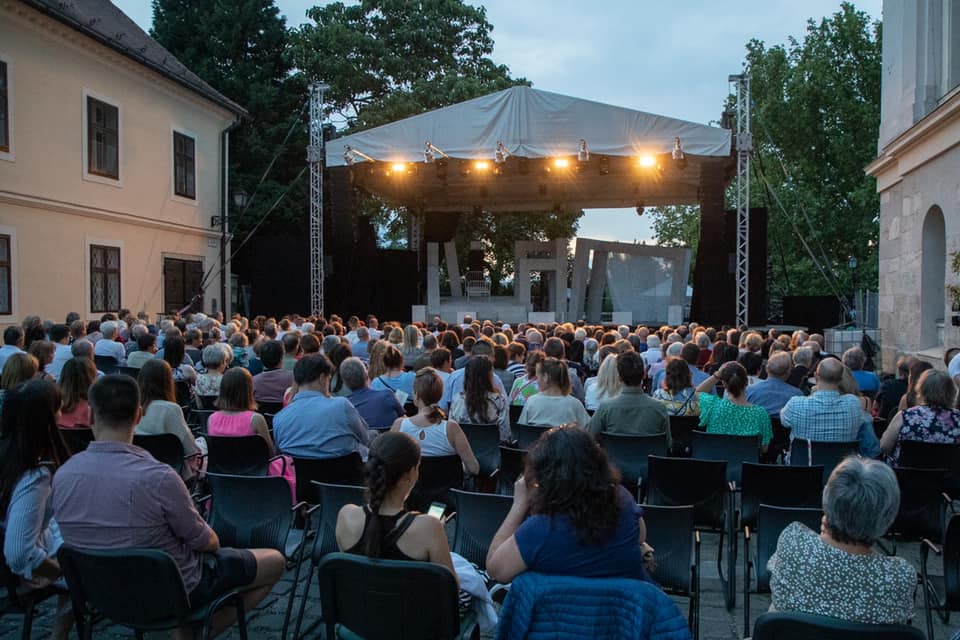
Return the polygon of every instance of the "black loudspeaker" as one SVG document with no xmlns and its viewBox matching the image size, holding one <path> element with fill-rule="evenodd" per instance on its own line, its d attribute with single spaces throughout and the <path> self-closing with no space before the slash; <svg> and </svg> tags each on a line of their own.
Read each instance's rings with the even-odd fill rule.
<svg viewBox="0 0 960 640">
<path fill-rule="evenodd" d="M 423 235 L 424 242 L 447 242 L 453 240 L 461 218 L 461 213 L 456 213 L 437 212 L 424 214 Z"/>
</svg>

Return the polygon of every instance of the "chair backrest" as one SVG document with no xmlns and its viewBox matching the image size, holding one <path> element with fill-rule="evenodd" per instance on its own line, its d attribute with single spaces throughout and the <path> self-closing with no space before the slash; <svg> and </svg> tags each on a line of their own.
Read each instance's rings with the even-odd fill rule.
<svg viewBox="0 0 960 640">
<path fill-rule="evenodd" d="M 268 472 L 270 453 L 267 441 L 259 435 L 237 436 L 212 436 L 205 436 L 208 448 L 207 469 L 210 473 L 244 476 L 266 476 Z"/>
<path fill-rule="evenodd" d="M 63 440 L 71 454 L 76 454 L 85 450 L 90 442 L 94 441 L 94 436 L 91 428 L 60 428 L 59 432 Z"/>
<path fill-rule="evenodd" d="M 895 472 L 900 490 L 900 500 L 897 517 L 887 533 L 911 540 L 925 538 L 937 542 L 942 541 L 946 525 L 946 503 L 943 494 L 947 471 L 943 469 L 896 467 Z"/>
<path fill-rule="evenodd" d="M 500 462 L 499 471 L 497 477 L 497 493 L 501 495 L 508 495 L 512 496 L 514 491 L 514 484 L 518 477 L 523 473 L 525 466 L 527 450 L 503 446 L 499 447 Z"/>
<path fill-rule="evenodd" d="M 191 408 L 189 414 L 188 423 L 194 432 L 200 434 L 206 434 L 208 427 L 208 422 L 211 415 L 215 412 L 214 410 Z"/>
<path fill-rule="evenodd" d="M 550 428 L 545 426 L 530 425 L 517 423 L 513 428 L 517 439 L 517 447 L 524 449 L 528 449 Z"/>
<path fill-rule="evenodd" d="M 283 409 L 283 402 L 258 402 L 258 412 L 262 414 L 269 413 L 274 415 Z"/>
<path fill-rule="evenodd" d="M 146 450 L 158 461 L 170 466 L 179 473 L 183 471 L 184 459 L 184 453 L 181 441 L 175 434 L 166 433 L 153 435 L 134 435 L 133 444 Z"/>
<path fill-rule="evenodd" d="M 358 452 L 335 458 L 320 459 L 304 458 L 294 458 L 294 464 L 296 483 L 297 500 L 307 502 L 311 504 L 318 504 L 318 496 L 314 482 L 359 486 L 363 484 L 363 462 Z"/>
<path fill-rule="evenodd" d="M 691 568 L 694 562 L 694 541 L 695 519 L 694 506 L 668 506 L 644 505 L 644 520 L 647 527 L 647 542 L 654 548 L 657 565 L 655 580 L 669 591 L 691 593 L 695 588 L 694 580 Z"/>
<path fill-rule="evenodd" d="M 519 419 L 522 413 L 523 407 L 522 405 L 515 405 L 511 404 L 509 407 L 509 421 L 512 428 L 519 423 Z"/>
<path fill-rule="evenodd" d="M 105 374 L 111 374 L 117 372 L 119 365 L 118 361 L 113 356 L 103 355 L 95 355 L 94 360 L 96 368 L 101 372 Z"/>
<path fill-rule="evenodd" d="M 138 628 L 183 620 L 190 610 L 188 598 L 179 568 L 173 558 L 165 552 L 155 549 L 92 550 L 75 548 L 63 545 L 58 552 L 58 560 L 68 583 L 75 615 L 84 615 L 93 610 L 118 624 Z"/>
<path fill-rule="evenodd" d="M 728 491 L 726 465 L 726 461 L 715 461 L 649 456 L 646 500 L 649 505 L 673 506 L 692 505 L 695 511 L 695 522 L 697 527 L 720 531 L 725 528 Z"/>
<path fill-rule="evenodd" d="M 403 407 L 406 417 L 412 417 L 418 414 L 418 409 L 416 404 L 410 401 L 404 403 Z"/>
<path fill-rule="evenodd" d="M 419 479 L 407 499 L 408 509 L 424 512 L 428 509 L 431 503 L 435 501 L 443 502 L 449 505 L 452 501 L 448 498 L 447 494 L 450 489 L 461 489 L 463 485 L 463 468 L 461 460 L 457 454 L 448 456 L 421 456 Z"/>
<path fill-rule="evenodd" d="M 291 506 L 289 485 L 283 477 L 261 476 L 241 476 L 207 473 L 206 477 L 210 487 L 212 497 L 209 524 L 216 532 L 223 546 L 241 548 L 270 548 L 285 553 L 287 534 L 294 516 Z"/>
<path fill-rule="evenodd" d="M 822 502 L 823 472 L 821 465 L 808 467 L 744 463 L 742 469 L 741 511 L 740 519 L 741 525 L 755 528 L 760 504 L 788 507 L 800 507 L 819 508 Z"/>
<path fill-rule="evenodd" d="M 743 462 L 758 462 L 759 456 L 760 441 L 758 436 L 717 434 L 694 430 L 692 434 L 691 447 L 691 454 L 693 458 L 705 460 L 723 460 L 727 462 L 727 480 L 741 485 L 741 468 Z"/>
<path fill-rule="evenodd" d="M 471 448 L 479 463 L 479 476 L 488 477 L 499 467 L 499 445 L 500 437 L 498 424 L 481 424 L 459 423 L 470 444 Z"/>
<path fill-rule="evenodd" d="M 780 507 L 761 504 L 759 508 L 757 529 L 755 538 L 756 542 L 757 561 L 754 567 L 757 579 L 757 592 L 768 592 L 770 576 L 767 566 L 768 561 L 775 551 L 781 533 L 791 522 L 800 522 L 814 531 L 819 531 L 822 515 L 821 508 Z"/>
<path fill-rule="evenodd" d="M 752 636 L 753 640 L 807 640 L 811 638 L 828 638 L 832 640 L 924 640 L 925 636 L 921 630 L 911 626 L 898 624 L 888 625 L 877 625 L 845 621 L 834 618 L 801 613 L 772 612 L 761 615 L 757 620 Z"/>
<path fill-rule="evenodd" d="M 456 513 L 454 538 L 452 550 L 483 569 L 492 538 L 504 520 L 512 505 L 512 497 L 493 494 L 468 492 L 454 489 L 452 491 Z"/>
<path fill-rule="evenodd" d="M 198 395 L 197 397 L 199 401 L 200 408 L 206 410 L 211 410 L 211 411 L 216 409 L 216 401 L 219 397 L 215 395 Z"/>
<path fill-rule="evenodd" d="M 175 390 L 177 403 L 182 407 L 193 407 L 192 395 L 189 383 L 184 380 L 177 380 L 175 383 Z"/>
<path fill-rule="evenodd" d="M 833 470 L 843 458 L 859 451 L 859 442 L 855 441 L 840 442 L 826 441 L 811 441 L 801 438 L 793 438 L 790 449 L 790 465 L 795 466 L 804 466 L 823 465 L 823 479 L 825 483 Z"/>
<path fill-rule="evenodd" d="M 674 455 L 689 456 L 692 442 L 692 432 L 699 429 L 699 416 L 669 416 L 669 422 L 672 439 L 672 452 Z"/>
<path fill-rule="evenodd" d="M 783 426 L 781 421 L 778 415 L 771 415 L 772 438 L 769 444 L 767 451 L 763 456 L 763 461 L 774 462 L 779 461 L 790 446 L 790 429 Z"/>
<path fill-rule="evenodd" d="M 960 444 L 937 443 L 909 440 L 901 440 L 899 462 L 900 466 L 916 468 L 935 468 L 948 470 L 945 480 L 947 493 L 954 499 L 960 499 Z"/>
<path fill-rule="evenodd" d="M 314 490 L 318 496 L 320 506 L 318 531 L 315 539 L 312 553 L 313 561 L 318 562 L 326 554 L 337 551 L 337 543 L 335 537 L 335 532 L 338 515 L 343 506 L 350 504 L 361 506 L 365 503 L 365 487 L 361 486 L 332 484 L 313 481 Z"/>
<path fill-rule="evenodd" d="M 611 463 L 620 471 L 622 484 L 628 488 L 632 493 L 636 494 L 638 482 L 642 481 L 641 486 L 645 483 L 648 468 L 647 461 L 649 455 L 662 456 L 667 456 L 667 445 L 666 434 L 644 435 L 628 435 L 603 432 L 598 435 L 599 444 L 604 448 Z"/>
<path fill-rule="evenodd" d="M 432 563 L 375 559 L 337 552 L 327 555 L 319 564 L 320 597 L 328 638 L 336 638 L 336 625 L 342 625 L 366 640 L 453 639 L 459 634 L 458 586 L 454 576 L 447 568 Z"/>
<path fill-rule="evenodd" d="M 951 518 L 946 527 L 944 538 L 943 552 L 944 592 L 945 608 L 950 611 L 960 611 L 960 516 L 956 515 Z"/>
<path fill-rule="evenodd" d="M 126 375 L 135 379 L 137 379 L 139 375 L 140 369 L 136 367 L 122 366 L 118 366 L 116 372 L 122 374 Z"/>
</svg>

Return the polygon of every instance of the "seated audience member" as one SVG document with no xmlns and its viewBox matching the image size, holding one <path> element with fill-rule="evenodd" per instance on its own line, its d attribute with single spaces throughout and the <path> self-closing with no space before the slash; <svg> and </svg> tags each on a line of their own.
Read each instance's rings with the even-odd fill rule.
<svg viewBox="0 0 960 640">
<path fill-rule="evenodd" d="M 640 354 L 632 350 L 616 356 L 616 369 L 623 386 L 622 390 L 617 397 L 603 401 L 589 422 L 589 431 L 595 435 L 603 432 L 632 435 L 651 435 L 665 433 L 668 447 L 672 444 L 667 410 L 662 403 L 646 395 L 642 387 L 644 379 L 644 362 Z M 686 369 L 686 362 L 680 361 Z M 615 357 L 610 355 L 607 360 Z"/>
<path fill-rule="evenodd" d="M 37 588 L 47 586 L 62 575 L 56 556 L 63 541 L 54 517 L 51 495 L 52 477 L 70 456 L 57 430 L 56 417 L 60 408 L 60 395 L 55 385 L 47 381 L 34 380 L 21 384 L 10 390 L 3 407 L 3 439 L 6 443 L 0 470 L 0 511 L 4 518 L 5 537 L 3 541 L 3 557 L 10 569 L 26 587 Z M 51 638 L 66 640 L 72 621 L 68 594 L 60 595 Z"/>
<path fill-rule="evenodd" d="M 166 337 L 164 344 L 162 359 L 169 364 L 175 382 L 186 382 L 192 386 L 195 384 L 198 375 L 191 363 L 187 361 L 183 339 L 177 335 Z"/>
<path fill-rule="evenodd" d="M 814 353 L 811 348 L 801 346 L 793 351 L 793 368 L 786 382 L 791 385 L 797 387 L 805 395 L 809 395 L 811 391 L 809 380 L 814 373 L 813 365 L 814 357 Z"/>
<path fill-rule="evenodd" d="M 501 441 L 506 442 L 511 440 L 509 412 L 505 399 L 495 389 L 493 381 L 494 371 L 489 358 L 478 356 L 470 358 L 465 367 L 463 390 L 454 399 L 451 406 L 450 417 L 458 422 L 478 424 L 498 424 Z"/>
<path fill-rule="evenodd" d="M 872 420 L 866 418 L 858 398 L 853 395 L 840 393 L 844 367 L 837 358 L 825 358 L 816 369 L 816 391 L 809 397 L 795 397 L 790 399 L 781 411 L 781 423 L 790 430 L 790 439 L 801 438 L 812 441 L 860 442 L 860 453 L 867 457 L 879 456 L 880 448 L 872 424 Z"/>
<path fill-rule="evenodd" d="M 919 379 L 924 372 L 933 368 L 933 365 L 926 361 L 915 358 L 910 362 L 908 373 L 907 382 L 907 389 L 898 406 L 899 411 L 903 411 L 918 404 L 917 398 L 918 392 L 918 383 Z"/>
<path fill-rule="evenodd" d="M 243 332 L 237 331 L 229 338 L 228 343 L 232 353 L 230 367 L 241 367 L 251 370 L 251 353 L 249 349 L 249 339 Z M 250 375 L 254 375 L 253 370 Z"/>
<path fill-rule="evenodd" d="M 546 358 L 541 350 L 528 352 L 526 363 L 526 375 L 522 377 L 517 377 L 511 390 L 509 397 L 509 404 L 513 406 L 523 406 L 529 398 L 538 393 L 539 389 L 537 374 L 537 368 L 543 361 Z"/>
<path fill-rule="evenodd" d="M 900 357 L 897 362 L 897 369 L 895 377 L 882 383 L 874 404 L 878 417 L 888 420 L 892 418 L 897 410 L 901 399 L 907 391 L 907 381 L 910 365 L 913 361 L 913 357 Z"/>
<path fill-rule="evenodd" d="M 884 432 L 880 443 L 882 451 L 887 454 L 887 463 L 895 467 L 899 462 L 901 444 L 904 440 L 951 444 L 960 444 L 960 411 L 956 409 L 957 388 L 954 382 L 947 373 L 931 369 L 923 372 L 918 380 L 917 404 L 897 414 L 892 420 Z"/>
<path fill-rule="evenodd" d="M 617 473 L 610 465 L 604 452 L 588 433 L 574 428 L 561 427 L 551 429 L 534 444 L 527 457 L 525 473 L 516 481 L 512 507 L 490 544 L 486 562 L 487 571 L 497 582 L 508 583 L 525 571 L 579 577 L 624 577 L 649 580 L 643 561 L 641 547 L 646 535 L 641 508 L 627 490 L 618 483 Z"/>
<path fill-rule="evenodd" d="M 668 358 L 680 358 L 682 351 L 684 345 L 677 340 L 668 344 L 665 349 L 663 357 L 660 360 L 649 367 L 647 373 L 647 377 L 651 379 L 652 388 L 657 388 L 661 384 Z"/>
<path fill-rule="evenodd" d="M 525 361 L 526 359 L 526 348 L 521 342 L 511 342 L 506 346 L 508 357 L 507 371 L 514 376 L 514 381 L 520 379 L 526 375 Z M 512 389 L 513 382 L 509 387 L 504 387 Z M 595 345 L 597 341 L 593 341 Z"/>
<path fill-rule="evenodd" d="M 431 366 L 431 356 L 438 346 L 437 338 L 433 334 L 428 332 L 423 335 L 422 342 L 422 349 L 412 364 L 412 370 L 417 371 L 425 367 Z"/>
<path fill-rule="evenodd" d="M 202 333 L 197 327 L 184 332 L 183 337 L 185 345 L 185 353 L 192 363 L 198 363 L 202 364 L 202 360 L 203 338 Z"/>
<path fill-rule="evenodd" d="M 544 355 L 549 358 L 552 357 L 562 361 L 568 368 L 568 379 L 570 380 L 571 388 L 570 394 L 582 403 L 584 400 L 584 391 L 582 382 L 580 378 L 578 369 L 571 364 L 567 358 L 566 349 L 566 343 L 561 339 L 557 337 L 551 337 L 546 340 L 543 347 Z"/>
<path fill-rule="evenodd" d="M 158 350 L 156 344 L 156 336 L 148 333 L 143 333 L 137 339 L 137 350 L 130 353 L 127 359 L 127 366 L 134 368 L 140 368 L 148 361 L 154 359 Z"/>
<path fill-rule="evenodd" d="M 772 427 L 769 415 L 763 407 L 751 404 L 746 398 L 747 374 L 743 366 L 736 362 L 727 362 L 715 373 L 697 387 L 698 398 L 700 405 L 700 425 L 706 428 L 707 433 L 759 436 L 761 448 L 764 452 L 772 437 Z M 725 391 L 722 398 L 710 393 L 719 382 L 723 382 Z"/>
<path fill-rule="evenodd" d="M 699 356 L 699 349 L 692 343 L 682 344 L 679 350 L 679 357 L 687 364 L 691 377 L 691 386 L 694 387 L 698 385 L 709 377 L 709 375 L 697 367 L 697 363 Z M 663 366 L 653 378 L 652 388 L 657 389 L 661 388 L 665 376 L 666 362 L 664 360 L 659 364 Z"/>
<path fill-rule="evenodd" d="M 721 340 L 716 342 L 710 358 L 704 368 L 704 372 L 710 374 L 716 373 L 725 363 L 737 360 L 739 352 L 736 346 Z"/>
<path fill-rule="evenodd" d="M 651 335 L 647 338 L 646 343 L 647 349 L 641 353 L 648 371 L 655 364 L 659 362 L 663 359 L 663 353 L 661 349 L 661 343 L 659 337 L 655 335 Z"/>
<path fill-rule="evenodd" d="M 259 403 L 282 403 L 286 390 L 293 384 L 294 376 L 291 371 L 284 370 L 280 367 L 283 355 L 283 349 L 279 341 L 270 340 L 263 343 L 260 349 L 260 359 L 263 364 L 264 370 L 253 377 L 255 399 Z"/>
<path fill-rule="evenodd" d="M 109 550 L 142 547 L 159 549 L 168 553 L 178 565 L 191 605 L 196 607 L 212 601 L 228 590 L 242 587 L 245 610 L 250 611 L 268 594 L 283 572 L 285 564 L 283 556 L 275 550 L 221 548 L 217 536 L 195 509 L 190 495 L 175 471 L 132 443 L 140 408 L 137 384 L 126 375 L 109 375 L 95 383 L 89 392 L 96 440 L 85 451 L 74 456 L 58 470 L 53 479 L 54 512 L 65 543 L 74 547 Z M 215 635 L 232 623 L 232 611 L 215 617 L 211 635 Z"/>
<path fill-rule="evenodd" d="M 694 416 L 699 414 L 699 406 L 693 386 L 691 370 L 686 360 L 679 357 L 670 357 L 666 362 L 663 376 L 659 385 L 653 389 L 652 397 L 662 403 L 670 416 Z"/>
<path fill-rule="evenodd" d="M 510 372 L 508 368 L 510 363 L 509 356 L 506 346 L 498 344 L 494 346 L 493 355 L 493 372 L 500 380 L 504 389 L 511 389 L 516 376 L 514 373 Z M 503 338 L 503 334 L 496 334 L 496 337 Z"/>
<path fill-rule="evenodd" d="M 421 447 L 421 457 L 436 457 L 458 455 L 468 473 L 475 475 L 479 472 L 479 464 L 465 435 L 457 422 L 453 420 L 448 420 L 438 406 L 443 393 L 443 382 L 431 368 L 425 368 L 416 373 L 413 388 L 413 401 L 419 412 L 412 417 L 400 417 L 394 423 L 390 431 L 403 433 L 415 438 Z"/>
<path fill-rule="evenodd" d="M 73 357 L 69 343 L 69 329 L 67 325 L 63 324 L 56 324 L 51 328 L 50 339 L 54 346 L 54 354 L 52 362 L 46 368 L 46 372 L 52 376 L 55 380 L 59 378 L 60 374 L 65 363 Z"/>
<path fill-rule="evenodd" d="M 369 429 L 380 430 L 388 430 L 397 418 L 405 415 L 403 407 L 392 392 L 385 390 L 375 390 L 370 388 L 366 367 L 360 359 L 355 357 L 351 357 L 344 360 L 340 365 L 339 370 L 340 378 L 345 386 L 350 392 L 347 398 L 367 424 Z"/>
<path fill-rule="evenodd" d="M 53 361 L 55 350 L 54 344 L 46 340 L 39 339 L 33 341 L 28 349 L 28 353 L 36 358 L 38 365 L 38 371 L 34 378 L 42 380 L 55 381 L 55 378 L 45 370 Z"/>
<path fill-rule="evenodd" d="M 300 337 L 300 346 L 302 355 L 310 355 L 320 353 L 320 342 L 316 335 L 312 333 L 306 333 Z"/>
<path fill-rule="evenodd" d="M 364 480 L 367 487 L 367 505 L 345 505 L 338 514 L 335 533 L 338 547 L 345 552 L 376 558 L 396 560 L 426 561 L 444 566 L 456 575 L 443 524 L 440 519 L 405 510 L 405 502 L 419 477 L 421 449 L 416 440 L 405 433 L 386 433 L 375 439 L 371 446 L 369 458 L 364 466 Z"/>
<path fill-rule="evenodd" d="M 453 365 L 455 370 L 459 370 L 465 367 L 466 362 L 472 355 L 472 349 L 476 342 L 476 338 L 472 336 L 467 336 L 463 341 L 461 345 L 462 355 L 454 360 Z"/>
<path fill-rule="evenodd" d="M 330 387 L 329 390 L 331 395 L 336 396 L 347 397 L 351 394 L 351 390 L 345 383 L 341 374 L 341 367 L 343 362 L 352 357 L 352 349 L 351 345 L 339 343 L 331 349 L 330 349 L 327 356 L 330 360 L 334 368 L 334 372 L 331 377 Z"/>
<path fill-rule="evenodd" d="M 446 385 L 450 375 L 453 373 L 452 362 L 452 355 L 449 350 L 444 347 L 437 347 L 431 354 L 429 366 L 433 368 Z"/>
<path fill-rule="evenodd" d="M 871 624 L 907 623 L 913 616 L 914 593 L 917 588 L 917 570 L 904 558 L 876 553 L 873 545 L 885 534 L 897 515 L 900 496 L 897 480 L 892 470 L 881 462 L 850 455 L 833 470 L 823 492 L 823 516 L 819 534 L 796 522 L 789 525 L 780 535 L 775 553 L 769 562 L 772 610 L 813 614 Z"/>
<path fill-rule="evenodd" d="M 136 435 L 156 435 L 168 433 L 176 435 L 182 444 L 184 456 L 201 454 L 191 431 L 185 421 L 183 411 L 176 401 L 173 375 L 169 365 L 165 360 L 155 359 L 144 364 L 138 376 L 139 396 L 142 402 L 142 413 L 136 427 Z M 189 479 L 195 474 L 198 465 L 196 458 L 190 458 L 191 464 L 185 465 L 183 473 L 185 479 Z"/>
<path fill-rule="evenodd" d="M 799 388 L 786 382 L 792 370 L 792 363 L 790 354 L 783 352 L 776 352 L 771 355 L 766 364 L 767 378 L 752 385 L 749 385 L 746 391 L 746 400 L 752 404 L 762 406 L 770 416 L 777 416 L 790 398 L 803 395 Z"/>
<path fill-rule="evenodd" d="M 6 361 L 12 354 L 19 353 L 24 353 L 23 348 L 25 340 L 24 333 L 22 328 L 16 325 L 7 327 L 4 331 L 3 336 L 4 345 L 0 349 L 0 370 L 5 365 Z"/>
<path fill-rule="evenodd" d="M 0 408 L 7 392 L 19 384 L 34 379 L 38 371 L 38 364 L 35 357 L 25 352 L 21 352 L 10 355 L 7 359 L 0 374 Z"/>
<path fill-rule="evenodd" d="M 94 345 L 104 337 L 101 331 L 101 320 L 91 320 L 85 325 L 86 332 L 85 339 Z"/>
<path fill-rule="evenodd" d="M 257 406 L 253 396 L 253 379 L 249 372 L 241 367 L 230 369 L 224 373 L 218 387 L 217 410 L 208 418 L 207 433 L 211 436 L 227 436 L 232 437 L 258 435 L 266 440 L 271 457 L 276 453 L 275 448 L 266 420 L 257 410 Z M 284 477 L 290 485 L 295 499 L 295 476 L 292 458 L 271 460 L 269 467 L 269 475 Z"/>
<path fill-rule="evenodd" d="M 876 394 L 880 388 L 880 381 L 878 377 L 874 372 L 863 370 L 866 360 L 866 356 L 863 350 L 858 347 L 852 347 L 844 352 L 842 359 L 843 364 L 848 367 L 857 383 L 860 392 L 864 394 Z"/>
<path fill-rule="evenodd" d="M 536 367 L 539 392 L 528 398 L 521 413 L 519 423 L 524 424 L 550 427 L 573 423 L 582 428 L 586 428 L 590 421 L 590 417 L 587 413 L 581 401 L 571 395 L 571 386 L 566 362 L 553 358 L 547 358 Z"/>
<path fill-rule="evenodd" d="M 743 366 L 747 373 L 748 379 L 748 388 L 756 384 L 761 381 L 760 377 L 763 367 L 763 359 L 759 352 L 755 352 L 747 350 L 741 353 L 738 357 L 737 361 Z"/>
<path fill-rule="evenodd" d="M 233 350 L 228 346 L 222 343 L 210 344 L 202 350 L 201 358 L 206 372 L 198 375 L 195 386 L 195 392 L 196 396 L 215 397 L 220 395 L 220 387 L 224 373 L 230 365 L 233 355 Z"/>
<path fill-rule="evenodd" d="M 864 419 L 873 419 L 869 414 L 869 409 L 872 403 L 869 399 L 863 395 L 859 389 L 857 382 L 849 368 L 844 365 L 842 375 L 841 382 L 838 388 L 841 395 L 852 395 L 856 397 L 865 415 Z"/>
<path fill-rule="evenodd" d="M 465 369 L 458 367 L 444 382 L 443 396 L 439 404 L 441 410 L 448 412 L 452 404 L 454 398 L 463 390 Z M 493 342 L 484 337 L 477 341 L 471 351 L 472 356 L 480 356 L 488 358 L 493 363 Z M 494 386 L 497 392 L 501 394 L 506 401 L 507 394 L 500 379 L 494 375 L 493 380 Z"/>
<path fill-rule="evenodd" d="M 292 371 L 298 359 L 300 352 L 300 337 L 297 333 L 286 332 L 281 339 L 281 343 L 284 353 L 281 363 L 281 368 L 288 371 Z"/>
<path fill-rule="evenodd" d="M 102 322 L 99 328 L 103 338 L 95 341 L 95 345 L 94 356 L 113 357 L 118 366 L 125 366 L 126 362 L 126 352 L 122 344 L 118 341 L 118 326 L 116 322 L 112 321 Z"/>
<path fill-rule="evenodd" d="M 394 393 L 401 404 L 406 403 L 413 393 L 414 372 L 405 372 L 403 355 L 394 345 L 388 345 L 383 355 L 383 365 L 387 371 L 377 376 L 371 382 L 371 388 L 375 390 L 386 390 Z"/>
<path fill-rule="evenodd" d="M 617 371 L 617 354 L 609 347 L 605 347 L 604 350 L 611 349 L 602 356 L 600 366 L 595 377 L 589 378 L 584 382 L 585 408 L 589 411 L 595 411 L 602 401 L 617 397 L 622 390 L 623 384 Z"/>
<path fill-rule="evenodd" d="M 404 367 L 414 368 L 416 361 L 423 355 L 423 350 L 420 345 L 421 338 L 420 332 L 416 326 L 412 324 L 408 324 L 403 329 L 403 339 L 400 350 L 404 359 Z"/>
<path fill-rule="evenodd" d="M 273 423 L 274 437 L 279 451 L 294 457 L 316 459 L 338 458 L 357 452 L 365 459 L 369 440 L 368 426 L 352 404 L 344 397 L 332 397 L 329 393 L 329 384 L 334 367 L 326 356 L 315 354 L 302 358 L 297 362 L 293 374 L 298 391 L 288 405 L 275 415 Z"/>
<path fill-rule="evenodd" d="M 57 421 L 57 426 L 63 428 L 83 428 L 90 427 L 88 397 L 88 391 L 97 378 L 97 371 L 93 362 L 87 358 L 73 358 L 63 365 L 59 381 L 62 403 L 61 412 Z"/>
<path fill-rule="evenodd" d="M 371 339 L 367 327 L 359 327 L 356 334 L 357 340 L 349 345 L 354 355 L 368 364 L 370 357 L 369 349 L 371 345 Z"/>
</svg>

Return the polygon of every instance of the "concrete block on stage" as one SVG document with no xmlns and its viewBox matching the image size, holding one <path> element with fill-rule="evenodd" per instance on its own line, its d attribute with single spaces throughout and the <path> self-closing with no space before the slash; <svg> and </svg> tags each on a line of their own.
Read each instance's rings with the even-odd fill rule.
<svg viewBox="0 0 960 640">
<path fill-rule="evenodd" d="M 475 320 L 479 318 L 478 317 L 476 311 L 466 311 L 457 311 L 456 313 L 457 323 L 461 325 L 464 321 L 464 317 L 468 315 Z"/>
<path fill-rule="evenodd" d="M 681 324 L 683 320 L 683 305 L 668 305 L 668 315 L 667 324 L 673 326 Z"/>
<path fill-rule="evenodd" d="M 427 309 L 426 305 L 411 305 L 411 322 L 421 322 L 426 323 L 427 319 Z"/>
<path fill-rule="evenodd" d="M 548 324 L 556 321 L 556 312 L 529 312 L 527 320 L 528 323 L 536 324 L 543 323 Z"/>
<path fill-rule="evenodd" d="M 628 326 L 633 324 L 633 311 L 614 311 L 612 314 L 612 323 L 618 325 L 628 325 Z"/>
</svg>

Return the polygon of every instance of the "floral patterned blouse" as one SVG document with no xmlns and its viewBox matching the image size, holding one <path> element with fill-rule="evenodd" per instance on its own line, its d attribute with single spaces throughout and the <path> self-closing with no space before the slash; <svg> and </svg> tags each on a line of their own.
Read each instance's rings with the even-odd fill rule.
<svg viewBox="0 0 960 640">
<path fill-rule="evenodd" d="M 905 440 L 911 440 L 935 443 L 960 444 L 960 410 L 940 408 L 921 405 L 906 409 L 902 413 L 903 424 L 900 430 L 895 448 L 887 458 L 887 463 L 895 467 L 898 463 L 901 450 L 900 443 Z"/>
<path fill-rule="evenodd" d="M 667 408 L 668 415 L 675 416 L 681 415 L 686 416 L 694 416 L 699 415 L 700 411 L 699 404 L 694 390 L 691 386 L 677 393 L 673 393 L 672 391 L 662 388 L 655 389 L 652 394 L 653 398 L 660 401 Z"/>
</svg>

